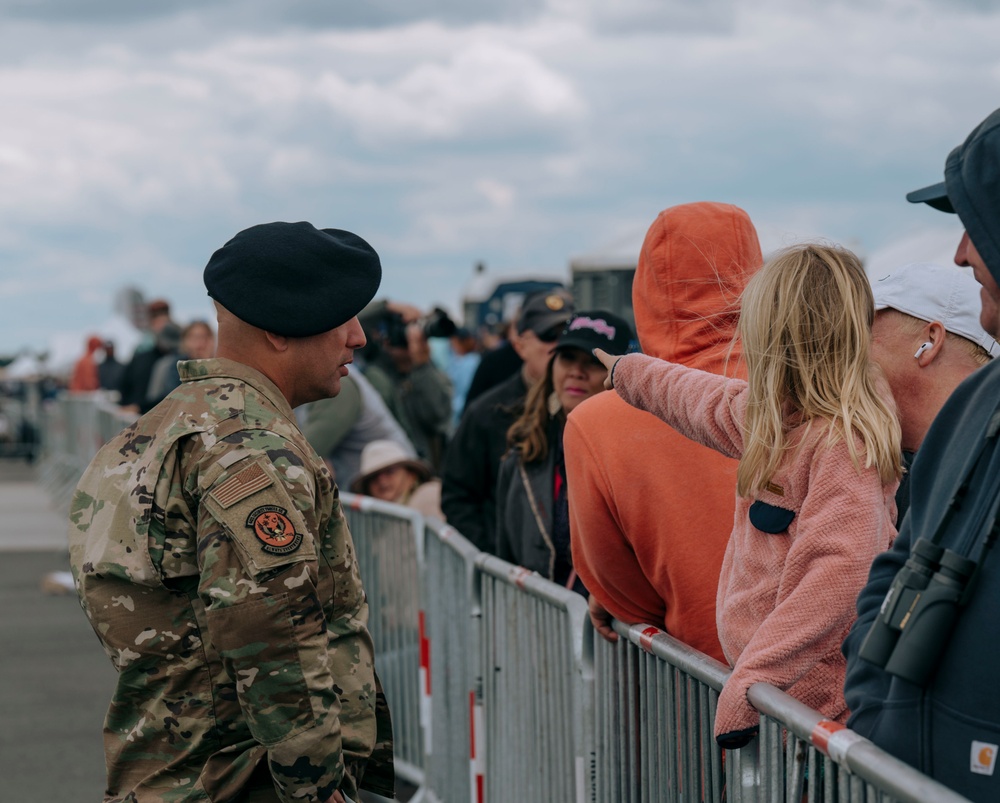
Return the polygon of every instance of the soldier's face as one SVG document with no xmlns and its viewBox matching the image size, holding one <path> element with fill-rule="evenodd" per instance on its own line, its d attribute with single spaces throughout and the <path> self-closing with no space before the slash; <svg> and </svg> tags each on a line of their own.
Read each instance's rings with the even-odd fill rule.
<svg viewBox="0 0 1000 803">
<path fill-rule="evenodd" d="M 347 365 L 352 362 L 354 350 L 365 346 L 366 339 L 358 319 L 354 317 L 342 326 L 314 336 L 290 339 L 288 358 L 291 362 L 295 392 L 295 401 L 292 406 L 335 396 L 340 392 L 342 378 L 348 375 Z"/>
</svg>

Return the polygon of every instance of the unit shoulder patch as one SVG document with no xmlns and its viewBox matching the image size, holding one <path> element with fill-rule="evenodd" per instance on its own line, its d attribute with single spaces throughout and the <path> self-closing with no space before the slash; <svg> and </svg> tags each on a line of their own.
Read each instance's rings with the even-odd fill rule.
<svg viewBox="0 0 1000 803">
<path fill-rule="evenodd" d="M 288 515 L 287 509 L 274 505 L 263 505 L 252 510 L 246 520 L 246 527 L 252 529 L 263 550 L 271 554 L 282 555 L 288 554 L 298 549 L 302 542 L 302 534 L 297 532 Z"/>
</svg>

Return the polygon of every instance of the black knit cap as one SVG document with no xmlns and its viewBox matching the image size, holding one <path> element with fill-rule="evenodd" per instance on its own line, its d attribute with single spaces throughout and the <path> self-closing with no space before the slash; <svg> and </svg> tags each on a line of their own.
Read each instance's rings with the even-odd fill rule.
<svg viewBox="0 0 1000 803">
<path fill-rule="evenodd" d="M 342 325 L 360 312 L 373 299 L 381 280 L 381 267 L 378 255 L 366 241 L 351 232 L 335 229 L 317 229 L 308 222 L 275 222 L 251 227 L 240 232 L 213 254 L 204 271 L 204 282 L 209 296 L 246 323 L 282 336 L 303 337 L 322 333 Z"/>
</svg>

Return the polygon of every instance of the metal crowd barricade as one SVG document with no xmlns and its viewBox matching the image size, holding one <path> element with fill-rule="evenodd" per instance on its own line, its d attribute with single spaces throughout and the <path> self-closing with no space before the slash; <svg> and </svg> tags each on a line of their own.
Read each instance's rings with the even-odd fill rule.
<svg viewBox="0 0 1000 803">
<path fill-rule="evenodd" d="M 72 395 L 65 393 L 44 405 L 42 416 L 42 457 L 39 473 L 40 482 L 45 487 L 57 509 L 67 511 L 75 487 L 81 475 L 103 444 L 136 419 L 135 414 L 122 411 L 101 392 Z"/>
<path fill-rule="evenodd" d="M 472 738 L 474 722 L 478 733 L 482 732 L 482 685 L 476 688 L 475 681 L 478 676 L 481 610 L 473 595 L 475 560 L 481 553 L 453 528 L 432 519 L 426 523 L 422 621 L 425 661 L 421 676 L 424 708 L 427 795 L 430 800 L 460 803 L 483 800 L 483 765 L 482 744 Z"/>
<path fill-rule="evenodd" d="M 485 773 L 484 796 L 486 801 L 536 801 L 582 803 L 590 798 L 590 764 L 593 747 L 593 680 L 585 669 L 584 625 L 588 617 L 584 597 L 495 557 L 481 554 L 477 559 L 476 589 L 482 612 L 481 676 L 484 728 L 472 731 L 479 750 L 480 732 L 485 740 Z"/>
<path fill-rule="evenodd" d="M 363 496 L 345 493 L 341 497 L 343 509 L 352 533 L 361 575 L 369 603 L 369 627 L 375 647 L 376 667 L 383 684 L 393 720 L 394 760 L 399 776 L 419 786 L 424 784 L 424 741 L 421 724 L 419 679 L 422 641 L 419 627 L 420 595 L 419 591 L 424 533 L 424 518 L 413 509 Z"/>
<path fill-rule="evenodd" d="M 729 668 L 649 625 L 628 626 L 616 621 L 612 624 L 620 639 L 612 645 L 594 632 L 595 720 L 596 759 L 595 800 L 634 803 L 651 800 L 690 803 L 731 801 L 740 799 L 737 791 L 744 783 L 740 750 L 725 757 L 713 738 L 713 725 L 718 695 L 730 672 Z"/>
<path fill-rule="evenodd" d="M 478 550 L 452 528 L 404 507 L 346 493 L 342 495 L 368 597 L 377 665 L 392 709 L 398 774 L 420 788 L 415 799 L 444 803 L 500 803 L 511 799 L 592 803 L 724 803 L 880 803 L 884 801 L 962 803 L 969 801 L 773 687 L 756 683 L 747 698 L 761 713 L 761 735 L 743 750 L 722 752 L 712 734 L 718 696 L 730 669 L 651 626 L 612 623 L 620 641 L 610 645 L 589 625 L 586 601 L 573 592 Z M 44 409 L 42 479 L 57 506 L 66 506 L 80 475 L 100 446 L 134 418 L 97 395 L 59 398 Z"/>
<path fill-rule="evenodd" d="M 826 720 L 819 713 L 774 687 L 759 683 L 750 687 L 747 698 L 761 713 L 761 733 L 756 742 L 743 751 L 756 747 L 759 752 L 760 778 L 759 800 L 790 803 L 805 801 L 812 803 L 882 803 L 887 800 L 905 803 L 970 803 L 967 799 L 878 748 L 867 739 L 837 723 Z"/>
</svg>

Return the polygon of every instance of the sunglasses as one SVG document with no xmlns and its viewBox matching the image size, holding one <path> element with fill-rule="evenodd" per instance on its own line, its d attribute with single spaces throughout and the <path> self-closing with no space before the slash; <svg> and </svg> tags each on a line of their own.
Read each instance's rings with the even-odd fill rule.
<svg viewBox="0 0 1000 803">
<path fill-rule="evenodd" d="M 535 333 L 536 337 L 541 341 L 547 343 L 552 343 L 558 340 L 559 337 L 566 327 L 563 323 L 541 333 Z"/>
</svg>

